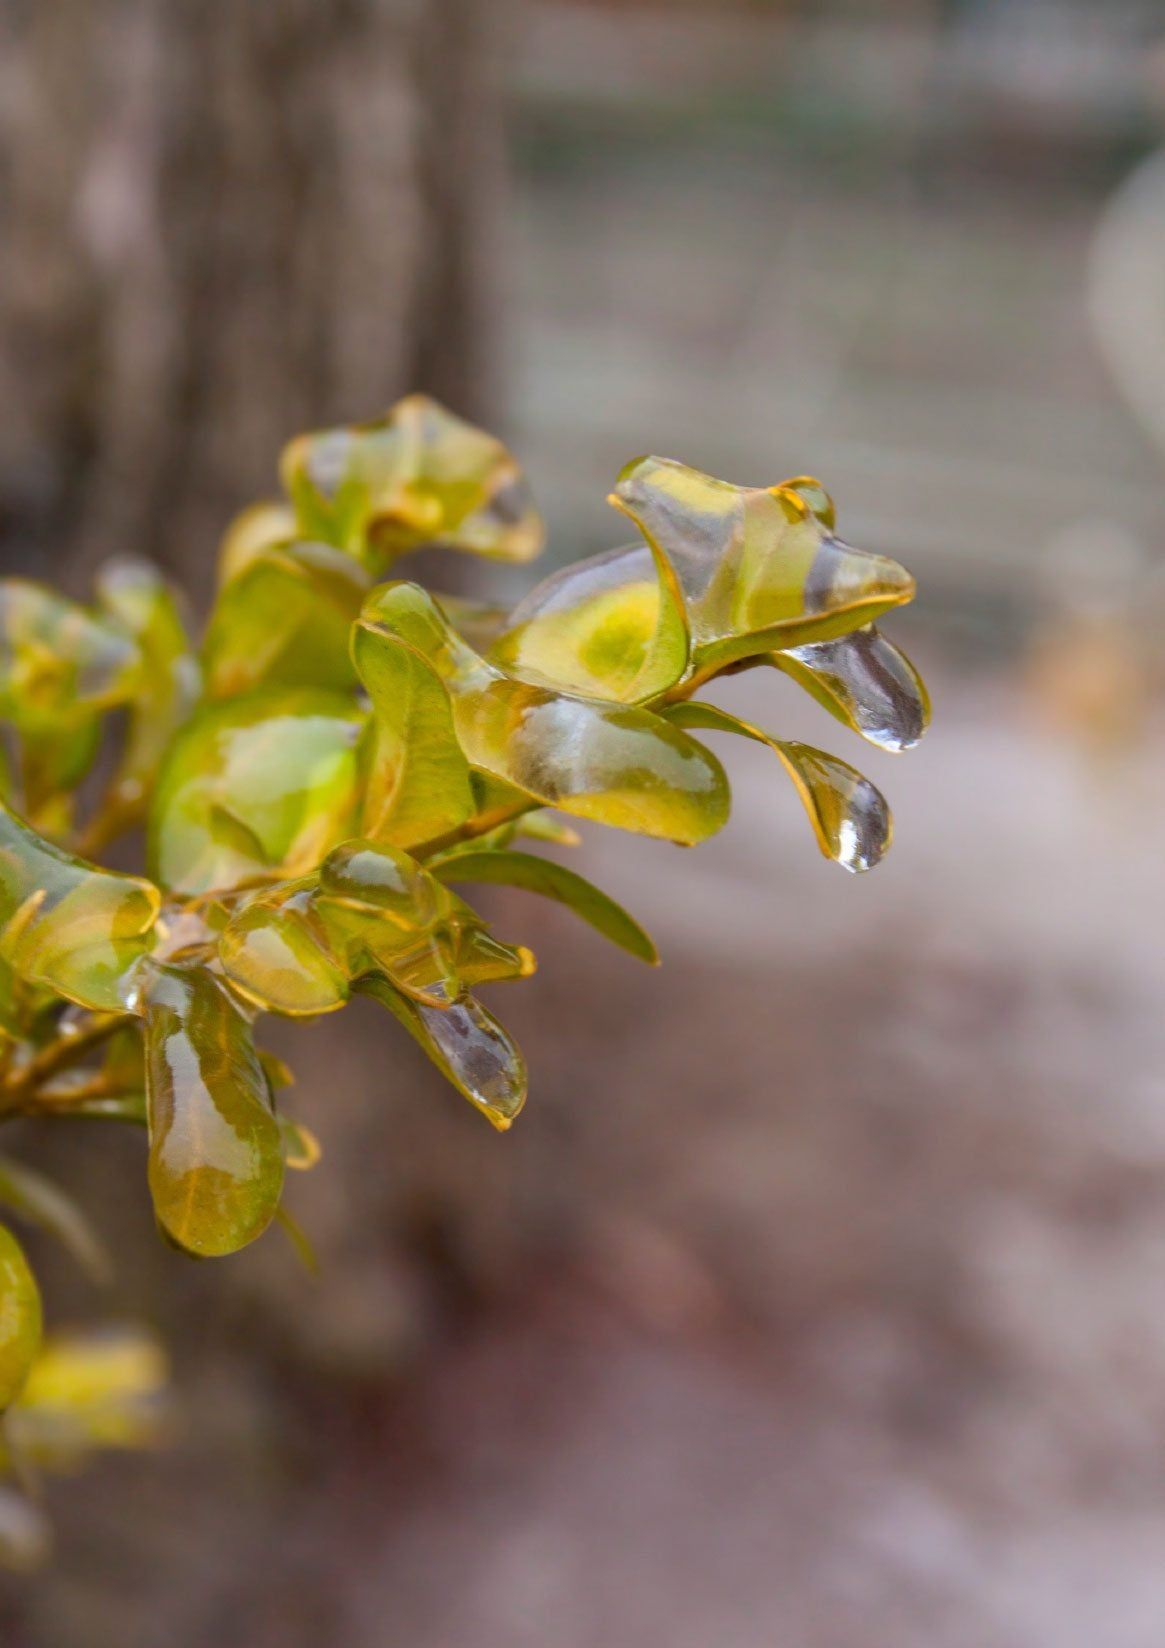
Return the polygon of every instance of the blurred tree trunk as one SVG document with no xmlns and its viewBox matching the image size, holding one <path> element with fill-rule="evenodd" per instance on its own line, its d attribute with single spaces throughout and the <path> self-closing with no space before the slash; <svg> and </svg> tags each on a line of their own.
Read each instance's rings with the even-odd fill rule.
<svg viewBox="0 0 1165 1648">
<path fill-rule="evenodd" d="M 0 558 L 5 566 L 80 577 L 102 556 L 132 549 L 179 569 L 198 599 L 207 596 L 217 535 L 236 506 L 271 491 L 278 447 L 291 432 L 324 421 L 370 416 L 407 388 L 425 388 L 473 414 L 483 398 L 483 262 L 499 154 L 482 44 L 487 0 L 121 0 L 0 0 L 0 405 Z"/>
</svg>

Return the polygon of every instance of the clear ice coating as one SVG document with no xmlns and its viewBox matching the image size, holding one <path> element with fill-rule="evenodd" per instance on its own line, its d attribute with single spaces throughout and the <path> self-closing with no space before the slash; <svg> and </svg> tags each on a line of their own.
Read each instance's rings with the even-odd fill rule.
<svg viewBox="0 0 1165 1648">
<path fill-rule="evenodd" d="M 278 1211 L 285 1166 L 311 1166 L 319 1146 L 273 1108 L 288 1072 L 252 1040 L 259 1012 L 306 1018 L 339 1009 L 358 991 L 386 1004 L 451 1083 L 502 1130 L 526 1099 L 526 1067 L 511 1037 L 474 996 L 478 986 L 530 976 L 534 955 L 497 937 L 455 888 L 498 883 L 557 901 L 640 961 L 658 960 L 651 938 L 618 903 L 562 863 L 514 847 L 520 837 L 553 849 L 578 845 L 572 822 L 582 818 L 689 846 L 724 825 L 731 800 L 723 767 L 697 734 L 729 732 L 764 744 L 791 778 L 824 855 L 852 872 L 872 868 L 891 844 L 891 816 L 880 791 L 843 759 L 744 722 L 699 696 L 723 674 L 763 665 L 786 673 L 843 725 L 883 751 L 908 750 L 927 728 L 930 704 L 918 671 L 874 625 L 913 595 L 913 579 L 892 559 L 855 549 L 838 536 L 833 500 L 807 475 L 765 487 L 736 487 L 665 458 L 637 458 L 620 472 L 611 501 L 635 526 L 636 541 L 552 574 L 510 612 L 386 579 L 399 556 L 429 544 L 520 562 L 539 550 L 543 530 L 519 466 L 503 445 L 419 395 L 374 421 L 292 440 L 282 458 L 286 497 L 244 510 L 221 544 L 219 593 L 200 648 L 185 634 L 180 601 L 149 565 L 119 560 L 103 570 L 88 608 L 21 578 L 0 584 L 0 1091 L 14 1114 L 46 1107 L 149 1123 L 148 1176 L 158 1220 L 172 1241 L 197 1254 L 229 1253 L 259 1235 Z M 0 1323 L 0 1406 L 22 1372 L 40 1304 L 21 1282 L 22 1255 L 0 1230 L 0 1280 L 24 1313 Z M 151 879 L 111 873 L 90 862 L 105 842 L 144 823 Z"/>
<path fill-rule="evenodd" d="M 930 713 L 929 698 L 920 675 L 906 656 L 871 625 L 834 640 L 772 652 L 769 661 L 796 680 L 835 716 L 874 745 L 894 753 L 907 750 L 917 745 L 926 729 Z"/>
</svg>

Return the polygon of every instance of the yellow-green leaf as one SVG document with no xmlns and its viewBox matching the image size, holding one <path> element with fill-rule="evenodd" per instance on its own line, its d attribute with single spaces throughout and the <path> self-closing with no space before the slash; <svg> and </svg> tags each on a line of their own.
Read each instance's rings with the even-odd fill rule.
<svg viewBox="0 0 1165 1648">
<path fill-rule="evenodd" d="M 680 681 L 689 663 L 689 638 L 681 591 L 669 562 L 658 552 L 638 543 L 569 565 L 542 582 L 519 603 L 487 656 L 503 670 L 533 684 L 626 703 L 642 703 L 660 695 Z"/>
<path fill-rule="evenodd" d="M 209 697 L 226 699 L 261 686 L 302 686 L 343 692 L 356 684 L 349 652 L 349 631 L 371 582 L 365 569 L 342 550 L 320 542 L 282 542 L 260 547 L 218 594 L 202 647 Z"/>
<path fill-rule="evenodd" d="M 70 1470 L 95 1448 L 145 1448 L 157 1442 L 165 1419 L 164 1395 L 168 1372 L 165 1354 L 154 1337 L 137 1328 L 126 1327 L 48 1336 L 7 1419 L 6 1428 L 23 1457 L 35 1464 Z"/>
<path fill-rule="evenodd" d="M 480 657 L 457 635 L 433 599 L 417 585 L 399 583 L 382 586 L 369 595 L 359 622 L 367 651 L 408 646 L 423 656 L 449 689 L 457 739 L 471 766 L 533 802 L 610 825 L 691 845 L 721 828 L 728 815 L 729 793 L 723 770 L 708 750 L 656 715 L 640 708 L 601 702 L 513 681 Z"/>
<path fill-rule="evenodd" d="M 881 860 L 892 841 L 892 821 L 888 806 L 879 791 L 856 769 L 833 755 L 797 742 L 778 740 L 749 723 L 714 706 L 694 701 L 676 705 L 667 712 L 668 718 L 688 727 L 733 733 L 764 744 L 778 755 L 801 797 L 823 854 L 853 873 L 868 870 Z"/>
<path fill-rule="evenodd" d="M 97 578 L 96 590 L 100 606 L 134 643 L 140 658 L 139 672 L 128 709 L 128 724 L 123 751 L 114 777 L 107 789 L 103 805 L 116 815 L 119 825 L 135 821 L 144 811 L 151 786 L 169 741 L 192 709 L 199 690 L 200 677 L 173 592 L 154 567 L 145 561 L 125 559 L 105 564 Z"/>
<path fill-rule="evenodd" d="M 361 819 L 362 833 L 374 839 L 406 847 L 441 836 L 466 820 L 474 809 L 469 765 L 456 737 L 449 691 L 432 667 L 420 653 L 387 631 L 373 631 L 359 623 L 352 630 L 352 657 L 372 701 L 373 715 L 364 736 L 361 762 L 364 785 Z"/>
<path fill-rule="evenodd" d="M 18 1395 L 25 1382 L 40 1344 L 42 1328 L 42 1311 L 39 1289 L 20 1245 L 7 1227 L 0 1225 L 0 1413 L 4 1412 Z"/>
<path fill-rule="evenodd" d="M 250 1022 L 225 987 L 203 968 L 168 966 L 152 967 L 143 1002 L 149 1126 L 149 1185 L 158 1222 L 178 1246 L 201 1257 L 234 1253 L 261 1234 L 275 1215 L 283 1183 L 283 1143 L 271 1105 L 268 1084 L 253 1043 Z"/>
<path fill-rule="evenodd" d="M 175 741 L 160 774 L 151 817 L 149 857 L 155 876 L 171 890 L 194 894 L 237 886 L 248 881 L 299 876 L 314 868 L 333 845 L 353 833 L 359 792 L 356 746 L 365 716 L 350 699 L 338 694 L 298 689 L 277 689 L 202 708 Z"/>
<path fill-rule="evenodd" d="M 297 438 L 284 451 L 281 468 L 302 535 L 333 543 L 379 570 L 399 554 L 426 544 L 455 548 L 506 560 L 526 560 L 539 552 L 544 539 L 540 520 L 532 505 L 520 467 L 500 442 L 445 410 L 425 395 L 412 395 L 397 403 L 383 419 L 367 424 L 327 430 Z"/>
<path fill-rule="evenodd" d="M 124 1010 L 132 995 L 135 968 L 155 942 L 154 927 L 162 901 L 157 888 L 144 879 L 105 871 L 72 856 L 45 841 L 0 803 L 0 957 L 24 982 L 48 987 L 80 1005 L 102 1010 Z"/>
<path fill-rule="evenodd" d="M 651 965 L 659 964 L 658 952 L 649 935 L 614 900 L 574 871 L 549 859 L 514 851 L 484 851 L 459 854 L 433 864 L 433 872 L 439 879 L 457 882 L 490 882 L 523 888 L 564 904 L 618 946 Z"/>
<path fill-rule="evenodd" d="M 344 843 L 326 858 L 316 876 L 251 896 L 226 927 L 219 942 L 219 959 L 229 979 L 247 998 L 268 1009 L 291 1016 L 310 1016 L 337 1009 L 347 999 L 351 982 L 370 973 L 384 973 L 400 989 L 426 1003 L 443 1005 L 461 989 L 455 971 L 460 930 L 481 925 L 474 913 L 401 849 L 358 840 Z"/>
<path fill-rule="evenodd" d="M 930 720 L 930 698 L 920 675 L 903 652 L 880 635 L 874 626 L 868 626 L 837 639 L 771 653 L 766 661 L 793 678 L 837 719 L 876 746 L 891 751 L 907 751 L 919 742 Z"/>
<path fill-rule="evenodd" d="M 672 567 L 680 588 L 693 642 L 692 674 L 703 679 L 730 663 L 784 646 L 830 640 L 913 598 L 914 580 L 893 560 L 854 549 L 835 536 L 796 484 L 747 489 L 714 479 L 672 460 L 650 457 L 632 461 L 621 471 L 610 501 L 634 521 L 655 553 Z"/>
<path fill-rule="evenodd" d="M 384 979 L 371 976 L 357 987 L 389 1008 L 451 1083 L 500 1131 L 507 1131 L 523 1106 L 527 1092 L 527 1070 L 519 1049 L 498 1021 L 471 997 L 440 1009 L 425 1007 L 403 995 Z"/>
</svg>

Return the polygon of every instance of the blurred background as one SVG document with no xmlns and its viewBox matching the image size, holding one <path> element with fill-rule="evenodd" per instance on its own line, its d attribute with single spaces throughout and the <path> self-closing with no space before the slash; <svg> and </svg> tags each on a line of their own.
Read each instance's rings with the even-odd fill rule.
<svg viewBox="0 0 1165 1648">
<path fill-rule="evenodd" d="M 879 873 L 855 882 L 819 858 L 793 792 L 765 751 L 732 749 L 733 822 L 699 854 L 593 833 L 583 864 L 654 930 L 665 968 L 650 974 L 552 910 L 498 896 L 498 922 L 541 952 L 539 978 L 499 1003 L 535 1073 L 528 1113 L 503 1141 L 437 1080 L 372 1007 L 282 1037 L 326 1159 L 291 1192 L 323 1263 L 312 1281 L 277 1235 L 226 1265 L 192 1266 L 154 1242 L 136 1137 L 26 1137 L 31 1156 L 54 1160 L 124 1256 L 105 1300 L 34 1244 L 56 1322 L 112 1313 L 152 1321 L 173 1346 L 180 1421 L 168 1452 L 108 1461 L 50 1491 L 59 1549 L 47 1575 L 0 1579 L 3 1648 L 385 1648 L 1160 1648 L 1165 1632 L 1165 894 L 1158 832 L 1165 802 L 1165 68 L 1165 0 L 284 0 L 275 8 L 229 0 L 0 0 L 0 550 L 4 565 L 83 587 L 96 559 L 131 549 L 157 555 L 206 600 L 218 536 L 233 509 L 271 490 L 279 444 L 300 427 L 372 415 L 409 388 L 426 389 L 506 435 L 525 462 L 550 525 L 550 565 L 622 541 L 604 496 L 620 463 L 649 449 L 749 485 L 812 471 L 835 493 L 846 538 L 902 558 L 919 577 L 919 603 L 890 626 L 932 683 L 936 726 L 909 759 L 872 755 L 778 678 L 729 682 L 726 704 L 861 762 L 895 805 L 898 844 Z M 480 589 L 516 595 L 520 575 L 471 572 Z"/>
</svg>

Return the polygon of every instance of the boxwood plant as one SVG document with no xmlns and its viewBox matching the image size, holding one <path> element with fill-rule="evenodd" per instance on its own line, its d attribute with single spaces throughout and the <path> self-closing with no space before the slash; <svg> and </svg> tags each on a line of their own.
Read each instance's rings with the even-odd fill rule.
<svg viewBox="0 0 1165 1648">
<path fill-rule="evenodd" d="M 632 917 L 548 851 L 572 845 L 578 818 L 691 847 L 716 833 L 729 815 L 729 781 L 703 735 L 729 733 L 766 744 L 793 783 L 823 854 L 853 872 L 873 867 L 890 845 L 891 817 L 879 790 L 844 760 L 745 723 L 704 696 L 723 674 L 763 665 L 787 673 L 837 719 L 885 750 L 909 748 L 927 724 L 927 697 L 916 670 L 874 623 L 914 594 L 912 578 L 891 559 L 853 549 L 837 536 L 831 498 L 809 477 L 753 489 L 722 482 L 667 458 L 635 458 L 619 474 L 609 500 L 630 525 L 630 543 L 554 573 L 509 612 L 431 592 L 400 574 L 402 557 L 426 545 L 522 563 L 539 553 L 544 533 L 517 462 L 498 441 L 415 395 L 374 423 L 299 436 L 282 454 L 282 498 L 246 509 L 224 537 L 217 597 L 199 645 L 191 642 L 178 597 L 152 565 L 120 559 L 102 569 L 88 607 L 21 578 L 0 582 L 0 714 L 5 730 L 0 852 L 0 1116 L 108 1117 L 143 1128 L 149 1192 L 163 1236 L 193 1256 L 229 1255 L 258 1237 L 280 1212 L 285 1169 L 311 1165 L 319 1149 L 277 1099 L 288 1073 L 255 1040 L 262 1014 L 311 1017 L 340 1010 L 355 992 L 379 1001 L 450 1081 L 498 1130 L 511 1127 L 527 1096 L 521 1051 L 476 994 L 479 987 L 532 974 L 531 952 L 496 937 L 462 892 L 477 883 L 506 883 L 559 901 L 637 958 L 655 963 L 654 943 Z M 0 1226 L 0 1408 L 12 1407 L 5 1435 L 33 1433 L 41 1311 L 36 1283 L 14 1234 Z M 78 1214 L 59 1190 L 13 1160 L 0 1163 L 0 1203 L 85 1245 Z M 96 862 L 109 847 L 122 864 L 144 850 L 144 873 L 124 873 Z"/>
</svg>

